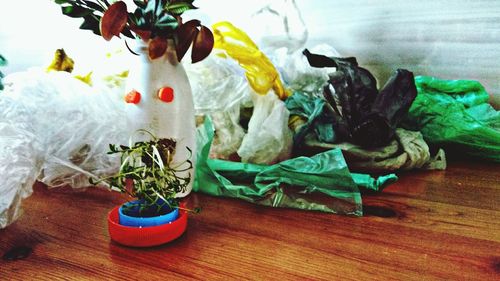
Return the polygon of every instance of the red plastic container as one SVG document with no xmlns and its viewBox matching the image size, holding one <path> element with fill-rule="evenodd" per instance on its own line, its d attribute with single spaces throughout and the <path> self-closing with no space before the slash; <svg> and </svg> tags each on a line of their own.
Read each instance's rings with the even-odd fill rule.
<svg viewBox="0 0 500 281">
<path fill-rule="evenodd" d="M 167 224 L 157 226 L 145 227 L 132 227 L 124 226 L 119 224 L 119 217 L 118 210 L 120 206 L 118 206 L 109 212 L 108 217 L 108 231 L 112 240 L 120 244 L 133 247 L 147 247 L 160 245 L 174 240 L 181 236 L 186 231 L 188 214 L 184 210 L 180 210 L 177 220 Z"/>
</svg>

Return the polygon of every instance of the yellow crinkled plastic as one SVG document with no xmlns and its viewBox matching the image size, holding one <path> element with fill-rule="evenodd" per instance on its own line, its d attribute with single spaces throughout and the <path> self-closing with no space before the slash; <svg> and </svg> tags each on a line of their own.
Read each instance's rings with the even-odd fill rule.
<svg viewBox="0 0 500 281">
<path fill-rule="evenodd" d="M 228 22 L 219 22 L 212 26 L 215 41 L 214 48 L 224 50 L 229 56 L 237 61 L 246 71 L 245 75 L 251 87 L 259 94 L 264 95 L 268 93 L 272 88 L 277 96 L 284 101 L 291 93 L 285 89 L 276 69 L 267 57 L 260 51 L 255 43 L 249 38 L 247 34 Z"/>
<path fill-rule="evenodd" d="M 70 73 L 73 71 L 74 65 L 74 61 L 65 53 L 64 49 L 57 49 L 55 53 L 54 58 L 47 70 L 48 71 L 54 70 L 55 71 L 65 71 Z"/>
<path fill-rule="evenodd" d="M 57 49 L 55 52 L 54 57 L 51 63 L 47 68 L 47 71 L 64 71 L 72 74 L 74 67 L 74 60 L 65 53 L 64 49 Z M 92 86 L 92 72 L 87 73 L 89 74 L 83 75 L 74 75 L 74 79 L 75 78 L 91 86 Z"/>
</svg>

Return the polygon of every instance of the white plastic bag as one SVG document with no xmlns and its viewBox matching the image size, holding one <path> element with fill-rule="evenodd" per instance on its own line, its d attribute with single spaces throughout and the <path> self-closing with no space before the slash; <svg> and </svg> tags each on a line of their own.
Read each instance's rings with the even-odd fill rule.
<svg viewBox="0 0 500 281">
<path fill-rule="evenodd" d="M 243 26 L 244 30 L 247 30 L 249 35 L 255 40 L 260 48 L 265 51 L 285 47 L 289 53 L 302 49 L 308 38 L 308 32 L 299 10 L 294 0 L 271 0 L 251 16 L 249 27 Z"/>
<path fill-rule="evenodd" d="M 266 95 L 251 94 L 254 105 L 253 113 L 248 125 L 248 130 L 238 151 L 238 153 L 241 158 L 242 162 L 248 162 L 258 164 L 271 164 L 276 163 L 291 157 L 292 143 L 292 133 L 288 126 L 289 112 L 284 103 L 272 91 Z"/>
<path fill-rule="evenodd" d="M 235 154 L 242 142 L 245 132 L 239 123 L 240 119 L 240 108 L 241 104 L 251 104 L 250 95 L 252 91 L 244 76 L 243 70 L 232 59 L 225 59 L 213 54 L 202 62 L 195 64 L 186 63 L 184 65 L 189 77 L 194 99 L 195 109 L 197 115 L 208 115 L 212 118 L 216 133 L 211 150 L 211 157 L 221 159 L 228 159 Z"/>
<path fill-rule="evenodd" d="M 322 89 L 330 77 L 328 74 L 333 72 L 337 69 L 334 67 L 318 68 L 311 67 L 306 58 L 302 53 L 303 50 L 298 50 L 290 54 L 288 48 L 278 48 L 271 53 L 270 59 L 279 71 L 284 82 L 292 91 L 296 91 L 305 92 L 313 94 L 322 94 Z M 313 52 L 324 54 L 328 56 L 333 56 L 337 57 L 341 55 L 332 47 L 326 44 L 321 44 L 309 49 Z"/>
<path fill-rule="evenodd" d="M 189 78 L 194 99 L 195 112 L 198 115 L 208 114 L 225 111 L 236 106 L 243 102 L 248 102 L 250 99 L 250 94 L 252 90 L 244 76 L 244 72 L 234 60 L 222 58 L 217 56 L 214 51 L 207 59 L 195 64 L 185 63 L 184 66 Z"/>
<path fill-rule="evenodd" d="M 18 217 L 21 200 L 31 194 L 33 184 L 36 178 L 51 187 L 69 185 L 76 189 L 89 186 L 88 177 L 106 175 L 115 172 L 120 160 L 106 154 L 110 143 L 125 143 L 127 133 L 123 110 L 125 104 L 118 93 L 120 89 L 114 89 L 118 92 L 110 92 L 109 88 L 97 86 L 91 87 L 72 77 L 68 72 L 46 72 L 40 69 L 33 69 L 28 71 L 11 74 L 5 78 L 5 90 L 0 93 L 0 135 L 1 155 L 0 172 L 3 176 L 0 181 L 0 227 L 5 227 Z"/>
<path fill-rule="evenodd" d="M 0 184 L 0 228 L 4 228 L 19 217 L 21 214 L 20 207 L 21 201 L 31 195 L 33 191 L 32 187 L 40 168 L 40 162 L 37 156 L 40 149 L 37 145 L 35 136 L 25 129 L 26 123 L 8 122 L 12 120 L 1 119 L 0 124 L 0 172 L 2 176 Z M 0 110 L 4 109 L 8 103 L 4 99 L 0 101 Z"/>
</svg>

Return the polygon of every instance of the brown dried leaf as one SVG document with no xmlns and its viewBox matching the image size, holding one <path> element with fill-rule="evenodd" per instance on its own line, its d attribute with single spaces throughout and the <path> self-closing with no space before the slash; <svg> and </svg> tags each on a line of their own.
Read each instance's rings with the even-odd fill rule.
<svg viewBox="0 0 500 281">
<path fill-rule="evenodd" d="M 213 48 L 214 42 L 214 37 L 211 30 L 201 24 L 201 28 L 194 40 L 193 45 L 191 57 L 192 59 L 192 63 L 198 62 L 206 58 L 211 52 Z"/>
<path fill-rule="evenodd" d="M 201 24 L 199 20 L 191 20 L 179 26 L 177 30 L 177 40 L 176 48 L 177 58 L 179 62 L 180 62 L 186 53 L 194 39 L 196 38 L 199 32 L 197 28 Z"/>
<path fill-rule="evenodd" d="M 152 60 L 160 57 L 164 55 L 167 49 L 168 45 L 167 39 L 159 37 L 156 37 L 150 41 L 148 50 L 149 52 L 149 58 Z"/>
<path fill-rule="evenodd" d="M 108 41 L 114 36 L 118 36 L 122 31 L 126 25 L 128 16 L 127 11 L 127 7 L 125 3 L 121 1 L 119 1 L 112 4 L 106 11 L 101 19 L 100 24 L 100 31 L 103 38 Z"/>
<path fill-rule="evenodd" d="M 131 26 L 130 29 L 132 31 L 139 36 L 142 40 L 146 42 L 150 39 L 152 32 L 149 30 L 141 29 L 135 26 Z"/>
</svg>

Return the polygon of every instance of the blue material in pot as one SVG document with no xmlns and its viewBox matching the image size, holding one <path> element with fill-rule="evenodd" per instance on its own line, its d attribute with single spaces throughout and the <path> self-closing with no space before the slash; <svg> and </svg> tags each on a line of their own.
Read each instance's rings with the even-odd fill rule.
<svg viewBox="0 0 500 281">
<path fill-rule="evenodd" d="M 119 221 L 120 225 L 134 227 L 143 227 L 156 226 L 166 224 L 176 220 L 178 216 L 179 212 L 178 208 L 173 209 L 172 210 L 168 204 L 164 204 L 161 208 L 157 213 L 162 215 L 151 215 L 154 211 L 156 214 L 156 205 L 150 208 L 141 214 L 140 211 L 140 206 L 144 202 L 140 200 L 136 200 L 123 204 L 119 209 Z"/>
</svg>

